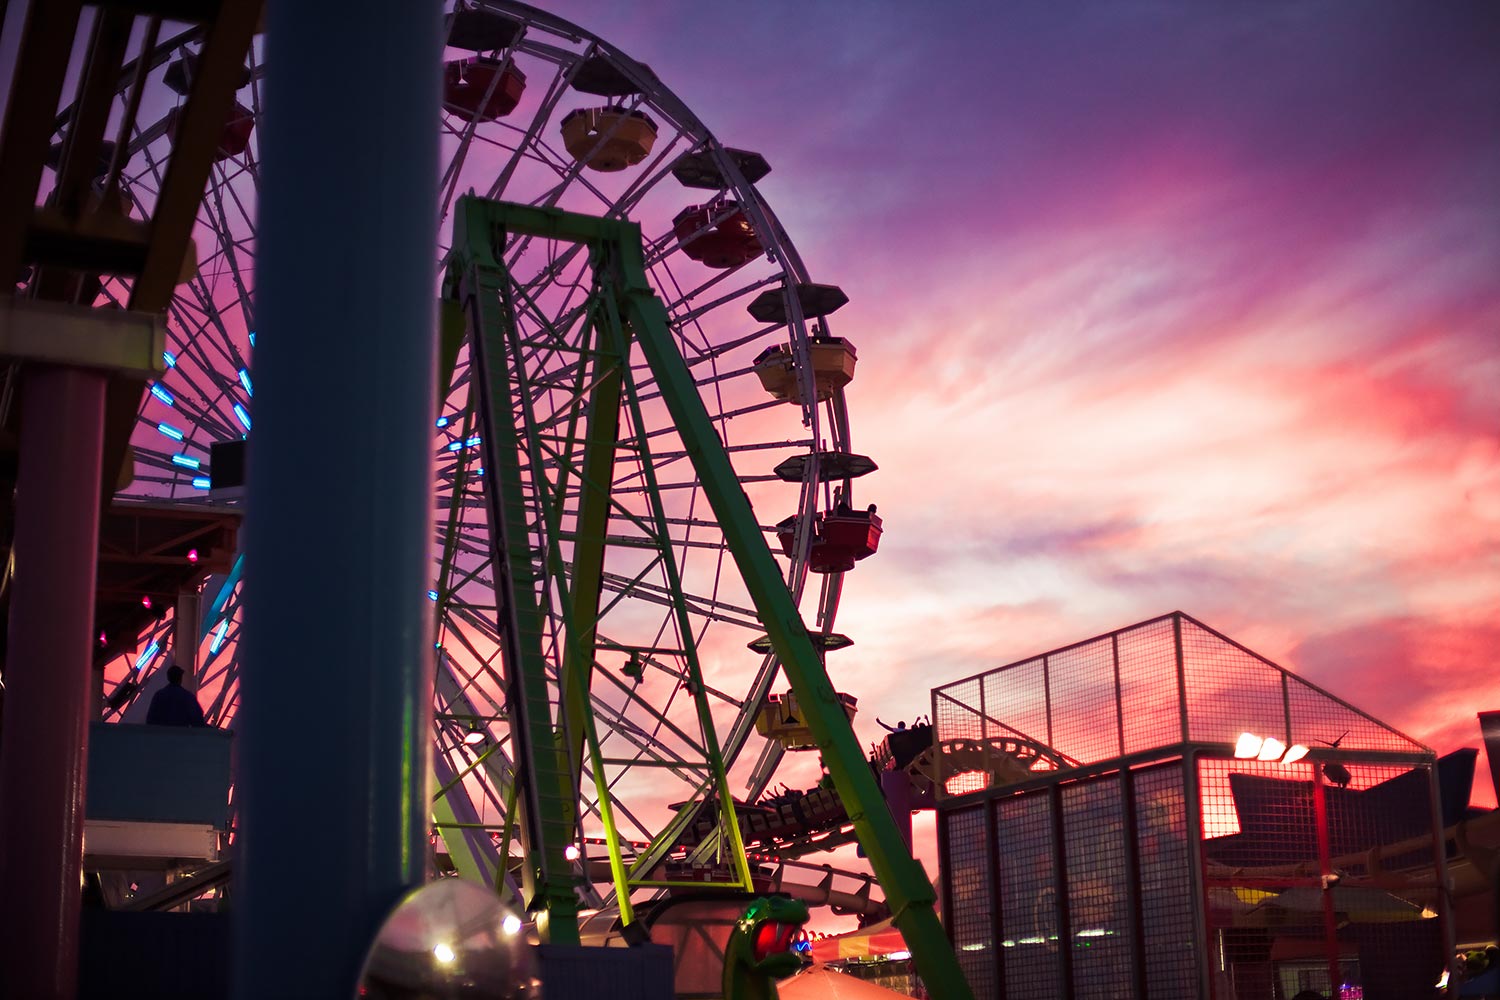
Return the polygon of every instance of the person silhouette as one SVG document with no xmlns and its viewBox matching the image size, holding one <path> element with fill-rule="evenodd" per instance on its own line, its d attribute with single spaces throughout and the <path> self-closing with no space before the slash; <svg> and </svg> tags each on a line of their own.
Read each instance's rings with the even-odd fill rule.
<svg viewBox="0 0 1500 1000">
<path fill-rule="evenodd" d="M 150 725 L 205 727 L 206 723 L 202 709 L 194 694 L 181 686 L 184 673 L 182 668 L 174 664 L 167 671 L 167 684 L 157 691 L 153 697 L 147 712 L 146 723 Z"/>
</svg>

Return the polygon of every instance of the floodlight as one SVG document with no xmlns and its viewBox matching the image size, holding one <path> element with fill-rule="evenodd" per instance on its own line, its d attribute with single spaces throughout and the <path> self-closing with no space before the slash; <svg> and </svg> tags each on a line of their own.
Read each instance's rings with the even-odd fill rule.
<svg viewBox="0 0 1500 1000">
<path fill-rule="evenodd" d="M 1275 761 L 1281 759 L 1287 748 L 1286 744 L 1273 737 L 1266 737 L 1256 759 L 1263 761 Z"/>
<path fill-rule="evenodd" d="M 1309 748 L 1300 744 L 1293 744 L 1288 748 L 1281 761 L 1284 764 L 1292 764 L 1304 758 L 1309 752 Z"/>
<path fill-rule="evenodd" d="M 1248 732 L 1242 732 L 1237 741 L 1234 754 L 1237 759 L 1253 759 L 1260 753 L 1264 741 L 1260 737 Z"/>
</svg>

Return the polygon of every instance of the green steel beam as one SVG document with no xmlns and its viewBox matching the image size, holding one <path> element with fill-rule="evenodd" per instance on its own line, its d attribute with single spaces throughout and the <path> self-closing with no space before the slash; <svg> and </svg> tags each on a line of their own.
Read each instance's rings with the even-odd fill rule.
<svg viewBox="0 0 1500 1000">
<path fill-rule="evenodd" d="M 591 712 L 589 699 L 596 652 L 597 628 L 615 462 L 620 425 L 622 372 L 628 363 L 628 337 L 598 319 L 594 322 L 595 348 L 592 367 L 593 381 L 586 408 L 585 433 L 571 583 L 569 629 L 565 642 L 561 683 L 565 716 L 563 730 L 573 773 L 581 778 L 586 725 Z M 558 488 L 559 504 L 566 491 Z"/>
<path fill-rule="evenodd" d="M 511 406 L 505 322 L 485 306 L 500 300 L 502 291 L 494 269 L 476 268 L 469 272 L 479 280 L 464 290 L 469 311 L 471 359 L 481 415 L 481 429 L 488 482 L 485 492 L 488 505 L 494 581 L 505 646 L 507 712 L 510 716 L 514 755 L 528 795 L 522 809 L 528 865 L 523 871 L 528 908 L 535 911 L 542 940 L 557 944 L 579 944 L 578 904 L 565 847 L 572 839 L 572 826 L 567 823 L 567 761 L 553 729 L 543 639 L 548 621 L 540 604 L 529 539 L 531 532 L 518 452 L 522 447 Z M 481 235 L 479 248 L 456 242 L 475 254 L 471 261 L 487 256 L 488 239 Z M 456 237 L 462 237 L 462 218 L 456 224 Z"/>
</svg>

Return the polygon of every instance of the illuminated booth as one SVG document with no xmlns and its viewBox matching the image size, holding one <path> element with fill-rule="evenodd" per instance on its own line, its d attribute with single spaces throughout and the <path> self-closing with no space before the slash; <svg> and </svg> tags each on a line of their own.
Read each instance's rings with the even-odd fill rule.
<svg viewBox="0 0 1500 1000">
<path fill-rule="evenodd" d="M 1344 1000 L 1405 1000 L 1436 996 L 1450 937 L 1442 830 L 1462 817 L 1475 764 L 1472 750 L 1438 760 L 1427 748 L 1179 611 L 933 689 L 933 751 L 928 766 L 936 795 L 945 921 L 977 1000 L 1060 998 L 1204 998 L 1208 1000 L 1292 1000 L 1305 990 Z"/>
</svg>

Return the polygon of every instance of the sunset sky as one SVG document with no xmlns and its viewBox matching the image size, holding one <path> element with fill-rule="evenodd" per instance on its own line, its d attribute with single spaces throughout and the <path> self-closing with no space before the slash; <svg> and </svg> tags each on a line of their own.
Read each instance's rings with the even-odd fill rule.
<svg viewBox="0 0 1500 1000">
<path fill-rule="evenodd" d="M 648 64 L 726 144 L 763 152 L 774 171 L 760 186 L 817 280 L 841 285 L 852 299 L 832 326 L 859 346 L 860 370 L 849 392 L 855 450 L 874 456 L 882 470 L 860 483 L 860 502 L 878 502 L 887 527 L 880 552 L 851 573 L 838 623 L 859 645 L 829 662 L 838 686 L 861 696 L 860 736 L 869 743 L 886 721 L 925 712 L 929 687 L 1176 608 L 1180 608 L 1443 752 L 1480 742 L 1475 712 L 1500 707 L 1500 136 L 1500 7 L 1479 3 L 1040 4 L 795 2 L 626 4 L 564 0 L 547 6 Z M 1475 801 L 1495 802 L 1484 759 Z"/>
</svg>

